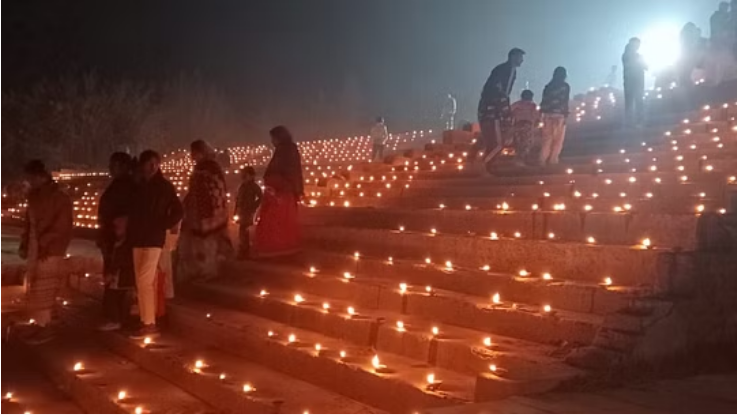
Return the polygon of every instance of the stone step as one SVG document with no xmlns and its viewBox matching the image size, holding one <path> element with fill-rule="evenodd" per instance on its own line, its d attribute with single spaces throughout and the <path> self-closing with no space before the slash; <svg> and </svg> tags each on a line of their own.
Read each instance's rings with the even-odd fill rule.
<svg viewBox="0 0 743 415">
<path fill-rule="evenodd" d="M 610 143 L 586 141 L 574 144 L 583 147 L 583 151 L 573 154 L 567 150 L 561 155 L 562 162 L 574 162 L 618 154 L 622 154 L 630 158 L 645 154 L 660 157 L 681 154 L 691 155 L 721 152 L 735 152 L 737 145 L 737 131 L 728 131 L 689 133 L 681 133 L 675 134 L 669 131 L 664 135 L 660 134 L 656 137 L 642 141 L 635 141 L 630 143 L 618 142 Z M 436 165 L 443 168 L 449 166 L 460 164 L 464 161 L 470 148 L 466 147 L 455 149 L 427 150 L 404 161 L 393 170 L 402 171 L 412 171 L 416 165 L 421 169 L 426 169 L 430 162 L 434 161 Z M 447 162 L 441 164 L 442 159 Z"/>
<path fill-rule="evenodd" d="M 519 276 L 517 272 L 506 274 L 459 266 L 447 268 L 445 264 L 427 264 L 420 260 L 396 257 L 390 262 L 388 258 L 376 258 L 364 254 L 356 258 L 352 252 L 308 251 L 282 266 L 275 263 L 243 262 L 232 264 L 227 268 L 234 275 L 249 275 L 258 284 L 277 283 L 288 289 L 303 286 L 306 292 L 338 298 L 373 309 L 380 308 L 379 298 L 381 289 L 399 294 L 399 285 L 404 282 L 412 292 L 430 287 L 434 291 L 441 290 L 489 298 L 498 292 L 502 299 L 537 307 L 549 304 L 553 309 L 593 314 L 606 314 L 627 310 L 634 310 L 643 304 L 642 299 L 654 293 L 647 288 L 612 285 L 606 285 L 605 281 L 583 283 L 566 280 L 544 280 L 542 275 Z M 351 272 L 357 277 L 348 283 L 337 278 L 347 272 Z M 309 273 L 311 266 L 320 271 Z M 365 291 L 366 286 L 374 287 Z"/>
<path fill-rule="evenodd" d="M 91 336 L 96 338 L 112 351 L 170 382 L 226 413 L 300 413 L 308 410 L 317 413 L 379 413 L 376 409 L 367 406 L 302 381 L 296 380 L 267 368 L 204 345 L 198 339 L 188 339 L 165 332 L 147 345 L 140 341 L 131 340 L 119 332 L 92 332 Z M 65 318 L 81 326 L 91 327 L 97 319 L 90 316 L 97 314 L 100 305 L 96 298 L 79 296 L 70 300 L 76 304 L 76 311 L 66 314 Z M 95 297 L 100 297 L 99 286 L 85 283 L 82 288 Z M 246 384 L 255 389 L 247 393 L 243 390 Z M 197 361 L 202 362 L 201 367 L 197 367 Z"/>
<path fill-rule="evenodd" d="M 252 284 L 245 281 L 219 281 L 198 287 L 196 295 L 204 299 L 233 307 L 296 327 L 306 329 L 363 346 L 424 362 L 436 368 L 441 368 L 468 375 L 475 375 L 487 371 L 491 363 L 508 370 L 508 378 L 522 382 L 541 382 L 547 379 L 563 382 L 578 377 L 579 372 L 562 364 L 560 359 L 552 356 L 561 353 L 565 355 L 570 349 L 566 344 L 563 348 L 535 343 L 488 332 L 468 329 L 419 316 L 412 312 L 402 313 L 400 307 L 389 304 L 383 307 L 364 307 L 370 302 L 368 298 L 358 303 L 335 297 L 339 290 L 324 295 L 316 294 L 317 285 L 302 285 L 290 290 L 281 288 L 279 284 L 264 281 L 271 279 L 267 278 L 260 283 Z M 305 300 L 299 305 L 293 300 L 299 291 Z M 365 290 L 370 293 L 370 287 L 356 287 L 355 294 Z M 491 338 L 491 345 L 487 346 L 483 341 L 487 338 Z M 348 307 L 355 308 L 353 317 L 348 312 Z M 439 330 L 437 335 L 432 334 L 433 326 Z M 399 293 L 395 293 L 395 299 L 400 299 Z M 322 308 L 327 302 L 329 310 Z M 403 323 L 403 328 L 398 327 L 398 322 Z M 260 291 L 267 291 L 262 297 Z"/>
<path fill-rule="evenodd" d="M 215 409 L 155 375 L 143 370 L 133 363 L 109 352 L 77 327 L 64 325 L 60 327 L 54 341 L 38 346 L 27 345 L 17 338 L 11 340 L 13 346 L 21 349 L 56 386 L 68 393 L 82 409 L 90 413 L 135 413 L 139 407 L 143 413 L 214 413 Z M 120 391 L 126 391 L 126 399 L 118 400 Z M 82 369 L 75 371 L 76 363 L 82 363 Z"/>
<path fill-rule="evenodd" d="M 33 362 L 28 360 L 15 346 L 4 342 L 3 346 L 2 391 L 2 414 L 42 413 L 55 414 L 78 414 L 83 413 L 83 409 L 73 402 L 65 393 L 58 389 L 40 372 L 34 369 Z"/>
<path fill-rule="evenodd" d="M 596 159 L 600 158 L 609 163 L 613 160 L 624 163 L 625 158 L 629 158 L 634 161 L 671 158 L 681 155 L 690 158 L 701 156 L 703 150 L 705 155 L 711 157 L 716 154 L 734 154 L 737 146 L 737 132 L 721 130 L 715 133 L 711 132 L 685 134 L 685 133 L 674 134 L 670 131 L 647 140 L 634 142 L 627 145 L 623 143 L 612 143 L 589 141 L 582 141 L 571 144 L 582 147 L 593 147 L 595 151 L 587 153 L 583 151 L 575 155 L 566 150 L 561 158 L 564 165 L 592 164 Z M 458 164 L 459 159 L 465 159 L 469 148 L 457 149 L 451 148 L 438 148 L 424 152 L 409 160 L 407 167 L 416 166 L 415 161 L 422 167 L 433 160 L 441 169 Z M 444 165 L 439 164 L 442 159 L 447 161 Z M 695 149 L 690 148 L 691 143 L 696 145 Z M 718 147 L 721 142 L 723 147 Z"/>
<path fill-rule="evenodd" d="M 571 184 L 568 179 L 563 183 L 547 183 L 538 180 L 523 184 L 495 184 L 488 177 L 416 181 L 409 188 L 402 191 L 398 188 L 391 192 L 383 191 L 383 197 L 377 203 L 391 203 L 413 197 L 432 196 L 445 197 L 470 197 L 474 198 L 488 196 L 533 197 L 531 198 L 562 196 L 574 197 L 576 190 L 585 198 L 594 198 L 604 196 L 619 196 L 623 193 L 630 197 L 642 198 L 650 193 L 655 197 L 686 197 L 703 193 L 708 198 L 716 199 L 724 197 L 737 180 L 734 176 L 717 177 L 716 180 L 694 181 L 692 176 L 686 176 L 686 180 L 682 182 L 683 175 L 676 180 L 656 182 L 639 181 L 636 176 L 634 183 L 628 180 L 607 184 L 605 179 L 600 182 L 591 184 Z M 377 200 L 375 191 L 364 190 L 367 200 Z M 357 191 L 344 190 L 344 195 L 358 195 Z M 333 191 L 330 195 L 341 196 L 340 191 Z"/>
<path fill-rule="evenodd" d="M 224 307 L 211 302 L 203 302 L 181 297 L 168 305 L 168 330 L 176 336 L 198 342 L 251 361 L 325 389 L 334 391 L 349 398 L 387 411 L 406 412 L 432 407 L 472 402 L 475 385 L 475 378 L 439 368 L 434 369 L 425 363 L 396 355 L 377 351 L 313 332 Z M 100 285 L 92 279 L 80 279 L 80 290 L 95 290 L 90 285 Z M 428 386 L 427 375 L 435 373 L 435 379 L 443 381 L 441 385 Z M 386 368 L 374 369 L 372 359 L 376 354 Z M 510 391 L 512 381 L 503 378 L 504 390 Z M 318 344 L 322 346 L 319 353 L 314 346 Z M 340 357 L 341 350 L 347 354 L 345 358 Z M 295 336 L 295 341 L 289 341 L 291 335 Z M 391 401 L 390 396 L 398 398 Z"/>
<path fill-rule="evenodd" d="M 501 238 L 492 241 L 489 236 L 468 236 L 439 234 L 435 235 L 383 230 L 322 226 L 309 226 L 304 228 L 304 240 L 316 249 L 342 249 L 358 251 L 375 256 L 384 257 L 400 255 L 408 257 L 430 258 L 434 263 L 441 264 L 447 261 L 473 268 L 489 265 L 494 272 L 513 273 L 525 267 L 534 273 L 550 272 L 555 278 L 595 283 L 610 275 L 618 285 L 660 287 L 668 283 L 670 268 L 676 255 L 668 249 L 644 249 L 637 247 L 605 245 L 599 240 L 594 243 L 582 243 L 556 242 Z"/>
<path fill-rule="evenodd" d="M 650 185 L 659 184 L 664 182 L 679 183 L 681 178 L 685 176 L 687 182 L 718 183 L 727 181 L 729 174 L 734 176 L 735 172 L 657 172 L 639 171 L 634 173 L 626 172 L 599 174 L 534 174 L 522 176 L 501 177 L 497 176 L 483 176 L 478 172 L 460 172 L 447 175 L 443 173 L 433 172 L 429 174 L 424 172 L 419 173 L 410 187 L 413 187 L 424 181 L 432 181 L 437 182 L 442 179 L 474 179 L 486 180 L 492 185 L 568 184 L 574 184 L 578 186 L 618 186 L 623 184 L 632 185 Z"/>
<path fill-rule="evenodd" d="M 730 176 L 725 175 L 707 176 L 705 181 L 691 175 L 682 175 L 661 178 L 660 184 L 655 180 L 655 176 L 650 180 L 642 180 L 636 175 L 626 174 L 622 181 L 603 177 L 580 183 L 572 183 L 568 180 L 550 183 L 540 180 L 515 184 L 502 184 L 492 182 L 490 178 L 479 178 L 418 181 L 397 197 L 426 196 L 458 196 L 462 197 L 489 196 L 522 196 L 539 197 L 548 194 L 552 196 L 573 196 L 576 190 L 587 197 L 593 197 L 594 193 L 600 197 L 604 195 L 618 195 L 622 192 L 639 197 L 651 192 L 654 197 L 686 196 L 703 193 L 708 197 L 714 199 L 723 198 L 728 193 Z M 635 177 L 635 182 L 630 181 L 630 177 Z M 732 179 L 732 183 L 737 183 L 737 179 Z M 686 181 L 680 180 L 686 176 Z"/>
<path fill-rule="evenodd" d="M 541 195 L 527 196 L 481 196 L 459 197 L 421 196 L 406 197 L 364 198 L 350 196 L 328 197 L 311 195 L 314 208 L 358 211 L 369 208 L 381 210 L 388 209 L 408 209 L 414 211 L 487 211 L 493 214 L 498 212 L 527 213 L 622 214 L 680 216 L 697 214 L 701 212 L 724 214 L 731 210 L 732 188 L 724 196 L 713 198 L 704 193 L 685 195 L 658 195 L 652 192 L 645 193 L 633 191 L 631 196 L 627 191 L 592 198 L 590 194 L 585 197 L 579 191 L 580 197 L 551 195 L 547 198 Z"/>
<path fill-rule="evenodd" d="M 336 327 L 327 327 L 324 322 L 331 316 L 322 309 L 323 302 L 335 300 L 345 302 L 333 315 L 343 321 L 361 320 L 363 330 L 354 338 L 358 344 L 369 344 L 370 339 L 376 339 L 374 322 L 386 321 L 389 329 L 396 329 L 396 321 L 417 317 L 431 320 L 425 325 L 425 332 L 430 334 L 430 327 L 437 324 L 446 324 L 521 339 L 548 344 L 558 344 L 563 341 L 580 344 L 591 343 L 602 317 L 554 309 L 549 313 L 542 312 L 544 304 L 530 304 L 513 303 L 511 299 L 504 296 L 502 305 L 494 306 L 491 297 L 495 292 L 489 293 L 487 297 L 482 295 L 468 295 L 436 288 L 435 295 L 429 295 L 421 285 L 402 296 L 398 287 L 378 284 L 378 280 L 359 277 L 346 284 L 342 276 L 328 276 L 314 279 L 295 278 L 293 290 L 286 291 L 283 296 L 275 290 L 281 289 L 265 279 L 260 279 L 260 284 L 250 286 L 232 302 L 250 310 L 265 309 L 268 317 L 279 316 L 284 319 L 298 318 L 307 308 L 312 310 L 306 321 L 313 327 L 304 327 L 318 331 L 338 328 L 336 335 L 344 335 L 345 331 Z M 309 300 L 300 304 L 294 301 L 294 295 L 304 288 L 300 295 L 320 296 L 313 302 Z M 346 310 L 351 305 L 367 318 L 349 319 Z M 264 289 L 275 294 L 262 298 L 259 293 Z M 535 329 L 531 331 L 517 325 L 521 322 Z M 229 290 L 221 290 L 222 294 L 229 294 Z M 293 275 L 301 278 L 301 273 Z"/>
<path fill-rule="evenodd" d="M 496 211 L 493 204 L 488 211 L 475 204 L 462 205 L 459 209 L 446 209 L 356 208 L 350 209 L 321 207 L 303 210 L 302 224 L 395 231 L 403 227 L 406 232 L 429 234 L 433 228 L 444 234 L 490 236 L 492 232 L 505 237 L 513 237 L 518 231 L 524 239 L 560 241 L 585 242 L 587 237 L 592 236 L 606 244 L 635 246 L 648 237 L 654 246 L 693 249 L 700 247 L 697 238 L 700 225 L 714 226 L 713 220 L 701 220 L 702 216 L 692 213 L 675 215 L 642 213 L 644 209 L 632 201 L 631 212 L 609 213 L 610 208 L 589 200 L 550 198 L 550 202 L 565 204 L 566 211 L 528 211 L 525 202 L 520 205 L 509 198 L 507 203 L 509 211 Z M 699 204 L 709 205 L 708 201 L 696 201 L 697 205 L 688 206 L 691 212 Z M 584 209 L 587 204 L 593 209 L 589 213 Z M 472 210 L 460 209 L 464 206 L 470 206 Z M 510 211 L 522 207 L 522 211 Z M 614 206 L 625 206 L 615 202 Z"/>
<path fill-rule="evenodd" d="M 500 168 L 497 177 L 483 177 L 453 170 L 445 171 L 446 166 L 435 172 L 417 174 L 412 181 L 398 175 L 369 176 L 360 181 L 335 181 L 319 186 L 308 185 L 309 188 L 326 189 L 336 195 L 341 195 L 341 192 L 355 195 L 362 192 L 371 197 L 377 192 L 388 193 L 406 189 L 405 184 L 415 188 L 421 182 L 451 179 L 470 179 L 474 181 L 487 179 L 491 185 L 509 184 L 554 183 L 591 183 L 591 180 L 604 182 L 608 179 L 620 183 L 636 184 L 645 181 L 655 183 L 657 178 L 666 179 L 670 176 L 675 179 L 687 176 L 686 182 L 698 181 L 705 182 L 737 175 L 737 160 L 729 158 L 729 153 L 723 157 L 685 158 L 680 161 L 674 157 L 667 160 L 635 162 L 628 158 L 617 161 L 603 162 L 599 165 L 595 162 L 588 164 L 572 164 L 564 163 L 558 166 L 549 166 L 544 168 L 528 167 Z M 714 175 L 708 173 L 719 173 Z"/>
</svg>

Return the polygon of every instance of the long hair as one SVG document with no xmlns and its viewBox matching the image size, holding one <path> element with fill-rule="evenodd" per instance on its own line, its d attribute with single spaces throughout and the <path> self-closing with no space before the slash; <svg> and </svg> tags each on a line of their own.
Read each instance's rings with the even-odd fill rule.
<svg viewBox="0 0 743 415">
<path fill-rule="evenodd" d="M 277 126 L 271 129 L 269 133 L 272 138 L 276 143 L 278 145 L 284 145 L 288 144 L 293 143 L 293 138 L 289 130 L 285 126 L 281 125 L 282 126 Z"/>
</svg>

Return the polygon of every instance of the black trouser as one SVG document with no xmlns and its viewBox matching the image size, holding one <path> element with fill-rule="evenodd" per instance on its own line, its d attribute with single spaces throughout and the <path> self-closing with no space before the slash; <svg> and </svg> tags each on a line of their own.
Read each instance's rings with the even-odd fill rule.
<svg viewBox="0 0 743 415">
<path fill-rule="evenodd" d="M 379 160 L 383 160 L 384 158 L 384 152 L 385 146 L 382 144 L 373 144 L 372 151 L 372 157 L 371 157 L 373 161 Z"/>
<path fill-rule="evenodd" d="M 489 118 L 480 118 L 479 121 L 481 131 L 480 136 L 472 148 L 468 158 L 472 160 L 476 159 L 480 151 L 483 151 L 483 157 L 486 157 L 495 148 L 503 146 L 503 140 L 500 120 L 496 118 Z"/>
<path fill-rule="evenodd" d="M 130 313 L 129 290 L 125 289 L 115 289 L 106 287 L 104 291 L 103 300 L 102 302 L 103 306 L 104 316 L 107 321 L 121 324 L 125 324 L 129 321 Z"/>
<path fill-rule="evenodd" d="M 252 224 L 253 214 L 249 215 L 251 216 L 241 217 L 241 221 L 239 227 L 239 234 L 238 259 L 249 259 L 250 255 L 250 238 L 249 229 Z"/>
<path fill-rule="evenodd" d="M 625 123 L 629 125 L 641 122 L 644 117 L 644 85 L 640 84 L 625 84 L 624 88 L 625 110 Z"/>
</svg>

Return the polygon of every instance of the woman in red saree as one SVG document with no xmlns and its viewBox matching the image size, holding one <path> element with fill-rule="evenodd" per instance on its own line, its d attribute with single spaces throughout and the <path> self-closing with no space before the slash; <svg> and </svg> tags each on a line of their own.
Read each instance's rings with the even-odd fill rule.
<svg viewBox="0 0 743 415">
<path fill-rule="evenodd" d="M 271 160 L 264 175 L 264 196 L 258 214 L 258 222 L 255 235 L 255 252 L 258 257 L 270 257 L 290 255 L 300 251 L 299 203 L 304 193 L 301 160 L 299 150 L 287 128 L 279 125 L 270 131 L 271 139 L 275 149 Z"/>
</svg>

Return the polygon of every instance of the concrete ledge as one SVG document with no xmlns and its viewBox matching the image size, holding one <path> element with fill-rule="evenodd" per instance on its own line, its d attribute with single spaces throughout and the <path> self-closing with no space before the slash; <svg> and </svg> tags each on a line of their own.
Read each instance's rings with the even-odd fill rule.
<svg viewBox="0 0 743 415">
<path fill-rule="evenodd" d="M 278 399 L 259 398 L 242 392 L 241 385 L 221 382 L 216 375 L 208 376 L 198 374 L 189 369 L 194 361 L 186 361 L 184 353 L 176 353 L 174 349 L 175 345 L 170 342 L 157 339 L 156 344 L 151 347 L 146 347 L 140 342 L 133 341 L 117 333 L 109 332 L 96 332 L 91 334 L 104 344 L 108 349 L 184 390 L 202 400 L 218 410 L 227 413 L 280 413 L 282 400 Z M 90 327 L 94 322 L 81 316 L 68 313 L 65 318 L 81 325 Z"/>
<path fill-rule="evenodd" d="M 587 236 L 593 236 L 604 244 L 621 245 L 638 245 L 644 238 L 650 238 L 655 246 L 693 250 L 698 247 L 697 235 L 700 225 L 699 216 L 692 213 L 680 215 L 636 213 L 626 213 L 574 212 L 586 204 L 596 205 L 590 201 L 573 201 L 574 210 L 566 212 L 495 211 L 495 204 L 487 210 L 475 210 L 431 209 L 421 210 L 399 209 L 364 209 L 316 208 L 303 211 L 302 219 L 305 224 L 313 225 L 388 230 L 396 230 L 403 225 L 406 231 L 427 233 L 433 228 L 442 233 L 462 235 L 472 233 L 486 237 L 492 232 L 508 237 L 519 231 L 524 238 L 546 240 L 552 232 L 557 240 L 584 242 Z M 689 212 L 693 211 L 693 205 L 689 205 Z"/>
<path fill-rule="evenodd" d="M 14 341 L 9 343 L 5 343 L 4 347 L 16 349 L 18 353 L 28 356 L 26 360 L 35 362 L 35 366 L 43 373 L 61 390 L 70 397 L 82 408 L 89 413 L 100 413 L 123 414 L 131 413 L 124 408 L 120 406 L 109 397 L 101 393 L 100 388 L 91 382 L 87 382 L 75 374 L 62 362 L 55 361 L 35 348 Z"/>
<path fill-rule="evenodd" d="M 168 310 L 170 330 L 185 338 L 190 338 L 314 384 L 342 394 L 357 401 L 395 412 L 406 412 L 418 409 L 472 401 L 473 379 L 441 369 L 435 369 L 437 376 L 452 383 L 446 389 L 435 391 L 426 390 L 425 383 L 426 376 L 432 369 L 401 357 L 383 353 L 378 353 L 383 363 L 394 369 L 394 373 L 374 373 L 370 363 L 374 353 L 369 350 L 290 326 L 222 308 L 211 304 L 183 300 L 170 305 Z M 285 341 L 290 332 L 300 340 L 293 344 Z M 340 349 L 348 351 L 348 359 L 338 359 Z M 90 280 L 82 282 L 81 290 L 89 287 L 96 284 Z M 315 342 L 323 345 L 323 350 L 319 355 L 314 349 Z M 272 339 L 266 335 L 270 330 L 277 334 Z M 389 396 L 396 396 L 396 400 L 390 400 Z"/>
<path fill-rule="evenodd" d="M 250 275 L 250 280 L 258 284 L 279 285 L 289 288 L 301 288 L 305 292 L 345 299 L 355 304 L 369 308 L 377 308 L 380 290 L 398 292 L 400 283 L 407 283 L 414 291 L 430 285 L 434 290 L 443 290 L 475 296 L 488 297 L 496 293 L 510 301 L 538 306 L 549 304 L 555 309 L 584 313 L 605 314 L 632 308 L 637 299 L 651 294 L 651 290 L 613 286 L 609 287 L 595 283 L 579 283 L 568 281 L 545 281 L 539 276 L 521 277 L 511 274 L 500 274 L 459 267 L 449 271 L 443 266 L 427 265 L 422 261 L 417 261 L 395 258 L 393 264 L 364 255 L 357 261 L 351 253 L 346 254 L 317 251 L 307 253 L 292 266 L 285 266 L 255 262 L 242 262 L 229 264 L 224 271 L 231 278 L 239 278 L 244 275 Z M 357 277 L 349 284 L 330 276 L 338 276 L 351 269 Z M 310 265 L 322 271 L 314 278 L 306 278 Z"/>
<path fill-rule="evenodd" d="M 462 295 L 440 290 L 433 295 L 427 295 L 419 286 L 404 296 L 396 289 L 369 284 L 361 280 L 345 283 L 338 278 L 316 278 L 295 279 L 291 292 L 276 292 L 276 284 L 240 287 L 230 283 L 223 286 L 204 286 L 197 290 L 201 295 L 221 304 L 229 304 L 274 320 L 305 328 L 365 345 L 372 339 L 379 340 L 386 325 L 394 327 L 395 321 L 424 318 L 430 321 L 424 331 L 428 332 L 433 322 L 448 324 L 516 338 L 550 344 L 563 341 L 571 343 L 590 344 L 602 319 L 557 311 L 547 316 L 540 312 L 542 304 L 533 306 L 517 305 L 502 307 L 492 307 L 489 299 Z M 359 318 L 350 319 L 345 315 L 340 316 L 322 311 L 321 304 L 329 297 L 343 301 L 343 311 L 348 306 L 354 306 L 360 314 Z M 289 303 L 295 292 L 301 292 L 308 300 L 299 306 Z M 260 287 L 275 291 L 264 298 L 258 297 Z M 283 305 L 287 313 L 269 312 L 271 308 Z M 372 310 L 380 310 L 396 313 L 390 316 Z M 307 297 L 308 293 L 321 296 L 317 298 Z"/>
<path fill-rule="evenodd" d="M 623 246 L 612 246 L 511 239 L 490 240 L 486 238 L 439 234 L 435 236 L 404 232 L 330 227 L 305 227 L 305 239 L 317 249 L 351 249 L 375 256 L 384 257 L 402 254 L 406 257 L 432 258 L 433 263 L 442 264 L 446 261 L 452 261 L 455 266 L 461 264 L 468 268 L 478 268 L 486 264 L 495 272 L 512 273 L 525 269 L 536 276 L 548 271 L 554 278 L 597 283 L 609 275 L 618 285 L 655 287 L 667 277 L 669 271 L 661 260 L 663 255 L 674 255 L 664 250 L 648 250 Z"/>
<path fill-rule="evenodd" d="M 146 413 L 164 413 L 176 410 L 185 413 L 212 413 L 214 409 L 159 378 L 144 371 L 95 345 L 75 326 L 67 326 L 58 331 L 56 338 L 52 342 L 39 346 L 29 346 L 14 340 L 15 345 L 21 348 L 38 363 L 39 367 L 57 386 L 68 394 L 85 410 L 91 413 L 134 413 L 136 407 L 141 406 Z M 123 401 L 118 400 L 117 395 L 120 390 L 126 390 L 129 397 Z M 83 370 L 79 372 L 73 371 L 73 367 L 77 361 L 84 363 Z"/>
</svg>

